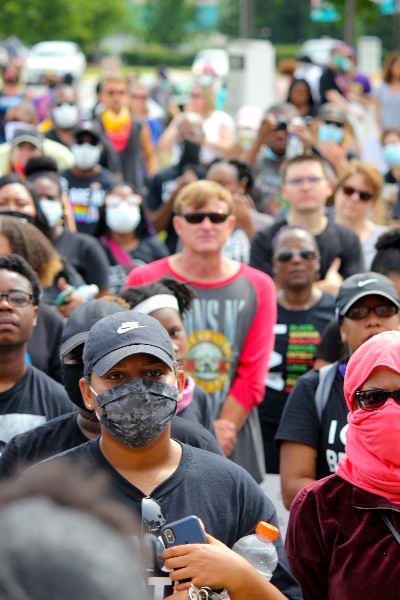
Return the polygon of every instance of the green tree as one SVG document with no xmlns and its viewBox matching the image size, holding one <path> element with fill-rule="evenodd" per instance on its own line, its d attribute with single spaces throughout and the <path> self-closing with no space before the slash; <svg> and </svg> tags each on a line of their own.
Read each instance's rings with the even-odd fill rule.
<svg viewBox="0 0 400 600">
<path fill-rule="evenodd" d="M 148 0 L 144 23 L 146 34 L 146 41 L 167 45 L 174 45 L 182 42 L 190 34 L 190 23 L 196 18 L 197 8 L 190 0 Z"/>
<path fill-rule="evenodd" d="M 125 4 L 124 0 L 31 0 L 22 4 L 20 0 L 2 0 L 0 15 L 0 38 L 8 37 L 11 32 L 27 44 L 32 44 L 44 40 L 62 39 L 75 41 L 85 48 L 92 47 L 100 41 L 106 34 L 116 30 L 124 18 Z"/>
</svg>

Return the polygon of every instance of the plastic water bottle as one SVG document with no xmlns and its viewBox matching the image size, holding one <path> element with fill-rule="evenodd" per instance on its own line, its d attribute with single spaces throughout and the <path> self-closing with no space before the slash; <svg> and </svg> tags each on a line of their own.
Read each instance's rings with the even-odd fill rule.
<svg viewBox="0 0 400 600">
<path fill-rule="evenodd" d="M 257 525 L 255 534 L 249 535 L 242 538 L 237 541 L 232 548 L 232 549 L 253 565 L 257 570 L 260 573 L 270 580 L 278 562 L 278 557 L 276 548 L 273 542 L 277 539 L 280 531 L 276 527 L 264 521 L 260 521 Z"/>
<path fill-rule="evenodd" d="M 99 292 L 99 289 L 97 285 L 93 284 L 89 284 L 87 285 L 86 284 L 80 286 L 76 288 L 76 292 L 78 293 L 87 301 L 94 299 Z"/>
<path fill-rule="evenodd" d="M 304 146 L 302 140 L 294 133 L 288 130 L 288 136 L 286 148 L 286 152 L 285 157 L 288 159 L 294 158 L 296 156 L 304 154 Z M 303 119 L 300 117 L 294 117 L 291 122 L 291 125 L 300 125 L 304 123 Z"/>
</svg>

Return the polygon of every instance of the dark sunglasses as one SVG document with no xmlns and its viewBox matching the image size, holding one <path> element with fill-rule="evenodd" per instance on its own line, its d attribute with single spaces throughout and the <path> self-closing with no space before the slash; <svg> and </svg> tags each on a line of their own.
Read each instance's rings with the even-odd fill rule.
<svg viewBox="0 0 400 600">
<path fill-rule="evenodd" d="M 374 198 L 374 194 L 369 192 L 359 190 L 348 185 L 343 185 L 342 187 L 343 193 L 347 196 L 351 196 L 355 193 L 357 193 L 361 201 L 366 202 L 370 201 Z"/>
<path fill-rule="evenodd" d="M 393 398 L 398 405 L 400 405 L 400 388 L 392 391 L 376 390 L 365 390 L 363 391 L 359 390 L 355 391 L 354 396 L 355 399 L 358 403 L 361 409 L 368 411 L 373 411 L 378 409 L 382 407 L 385 403 L 388 398 Z"/>
<path fill-rule="evenodd" d="M 197 213 L 185 213 L 181 215 L 188 223 L 193 224 L 198 224 L 203 223 L 204 219 L 208 217 L 212 224 L 220 224 L 226 221 L 226 219 L 230 216 L 228 213 L 220 212 L 199 212 Z"/>
<path fill-rule="evenodd" d="M 324 123 L 330 125 L 337 126 L 335 127 L 343 128 L 345 124 L 329 120 L 324 120 Z"/>
<path fill-rule="evenodd" d="M 293 259 L 294 256 L 299 256 L 301 259 L 309 261 L 316 259 L 317 253 L 314 249 L 302 248 L 300 249 L 284 249 L 277 251 L 273 258 L 279 262 L 286 263 Z"/>
<path fill-rule="evenodd" d="M 376 316 L 383 318 L 388 318 L 398 313 L 398 308 L 393 304 L 384 304 L 373 307 L 357 306 L 351 307 L 345 314 L 346 317 L 352 320 L 360 320 L 366 318 L 372 310 Z"/>
<path fill-rule="evenodd" d="M 90 141 L 84 141 L 81 139 L 77 139 L 75 143 L 78 145 L 82 145 L 87 143 L 88 144 L 95 147 L 96 146 L 98 146 L 99 142 L 94 139 L 93 139 Z"/>
<path fill-rule="evenodd" d="M 166 523 L 166 518 L 164 514 L 161 505 L 157 501 L 150 497 L 144 497 L 141 502 L 141 513 L 142 519 L 143 533 L 156 533 L 160 531 L 161 526 Z"/>
</svg>

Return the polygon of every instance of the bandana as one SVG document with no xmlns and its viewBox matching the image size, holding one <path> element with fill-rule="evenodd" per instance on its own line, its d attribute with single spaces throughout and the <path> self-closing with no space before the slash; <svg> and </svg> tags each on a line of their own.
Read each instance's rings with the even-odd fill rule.
<svg viewBox="0 0 400 600">
<path fill-rule="evenodd" d="M 345 375 L 344 386 L 345 398 L 350 411 L 347 419 L 349 424 L 346 439 L 346 457 L 341 460 L 338 467 L 337 475 L 354 485 L 369 492 L 383 497 L 400 507 L 400 407 L 390 397 L 380 409 L 373 411 L 366 411 L 354 406 L 354 392 L 361 387 L 376 367 L 385 367 L 400 374 L 400 331 L 390 331 L 376 335 L 360 347 L 350 358 Z"/>
<path fill-rule="evenodd" d="M 118 152 L 122 152 L 127 146 L 131 132 L 132 124 L 131 116 L 128 108 L 125 107 L 117 114 L 107 108 L 103 113 L 102 118 L 103 125 L 108 138 L 114 149 Z"/>
</svg>

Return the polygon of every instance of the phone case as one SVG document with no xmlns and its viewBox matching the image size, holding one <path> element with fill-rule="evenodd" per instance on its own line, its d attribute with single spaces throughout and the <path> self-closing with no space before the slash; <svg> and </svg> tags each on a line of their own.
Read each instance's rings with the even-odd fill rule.
<svg viewBox="0 0 400 600">
<path fill-rule="evenodd" d="M 183 544 L 198 543 L 207 543 L 207 541 L 199 520 L 196 516 L 192 515 L 165 525 L 161 529 L 161 536 L 166 548 Z"/>
</svg>

